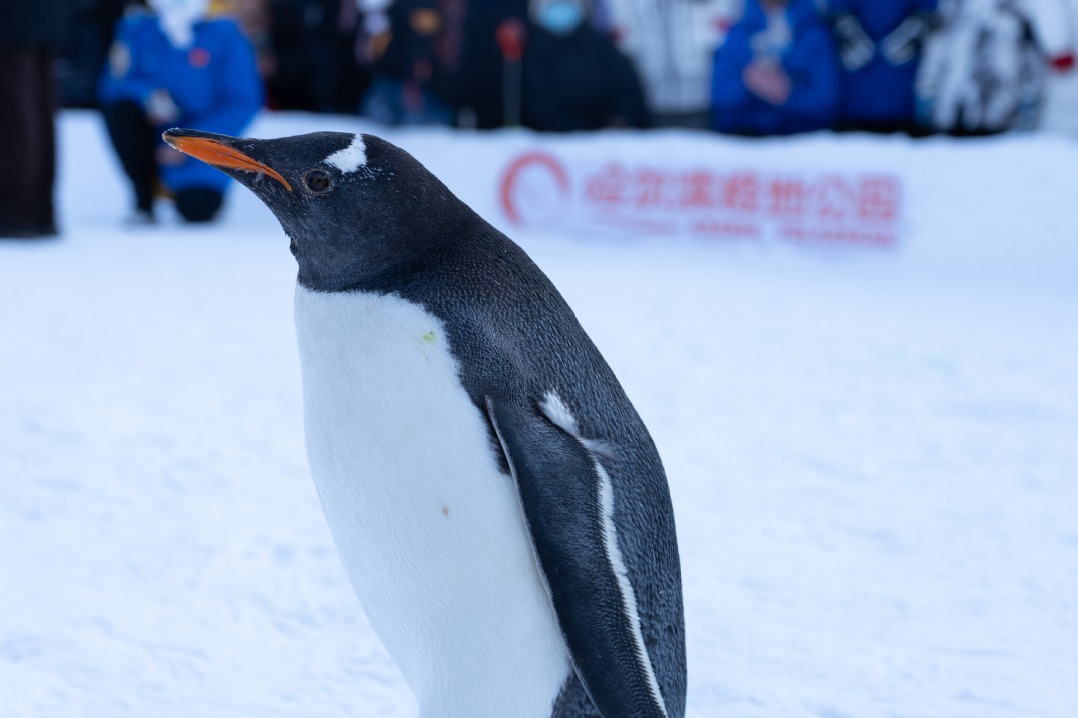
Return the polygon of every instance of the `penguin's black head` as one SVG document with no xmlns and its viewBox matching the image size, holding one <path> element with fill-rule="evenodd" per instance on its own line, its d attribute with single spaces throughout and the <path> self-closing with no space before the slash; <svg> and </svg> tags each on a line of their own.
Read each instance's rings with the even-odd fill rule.
<svg viewBox="0 0 1078 718">
<path fill-rule="evenodd" d="M 375 136 L 334 132 L 322 132 L 268 140 L 236 138 L 193 130 L 171 129 L 162 136 L 173 147 L 223 171 L 253 191 L 275 214 L 291 241 L 291 249 L 299 264 L 299 281 L 310 289 L 322 291 L 340 291 L 367 286 L 376 278 L 409 272 L 432 259 L 456 235 L 455 224 L 468 221 L 469 210 L 435 177 L 406 152 Z"/>
</svg>

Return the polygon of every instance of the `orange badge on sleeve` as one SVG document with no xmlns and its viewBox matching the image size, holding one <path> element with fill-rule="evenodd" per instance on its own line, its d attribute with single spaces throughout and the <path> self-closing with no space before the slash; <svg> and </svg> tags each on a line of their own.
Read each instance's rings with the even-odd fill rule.
<svg viewBox="0 0 1078 718">
<path fill-rule="evenodd" d="M 202 69 L 206 67 L 210 64 L 211 58 L 210 54 L 206 49 L 199 47 L 193 47 L 188 53 L 188 62 L 193 68 Z"/>
</svg>

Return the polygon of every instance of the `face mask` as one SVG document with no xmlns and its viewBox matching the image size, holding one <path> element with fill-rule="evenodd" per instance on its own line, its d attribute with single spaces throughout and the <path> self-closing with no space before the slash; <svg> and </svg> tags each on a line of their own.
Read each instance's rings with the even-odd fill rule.
<svg viewBox="0 0 1078 718">
<path fill-rule="evenodd" d="M 193 24 L 205 17 L 209 8 L 210 0 L 148 0 L 150 6 L 158 16 L 159 24 L 173 46 L 178 48 L 189 47 L 193 42 Z"/>
<path fill-rule="evenodd" d="M 567 35 L 580 26 L 584 20 L 584 8 L 580 3 L 561 0 L 546 4 L 537 12 L 536 20 L 541 27 L 553 34 L 562 36 Z"/>
</svg>

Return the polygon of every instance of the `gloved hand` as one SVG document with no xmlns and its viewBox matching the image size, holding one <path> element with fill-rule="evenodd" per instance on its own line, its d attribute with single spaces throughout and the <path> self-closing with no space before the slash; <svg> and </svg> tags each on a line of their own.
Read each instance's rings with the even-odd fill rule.
<svg viewBox="0 0 1078 718">
<path fill-rule="evenodd" d="M 157 125 L 162 125 L 175 122 L 180 114 L 180 110 L 167 90 L 159 89 L 152 92 L 146 100 L 144 105 L 147 117 L 151 122 Z"/>
<path fill-rule="evenodd" d="M 905 64 L 913 60 L 918 53 L 925 38 L 934 28 L 934 24 L 932 16 L 926 13 L 914 13 L 909 16 L 880 42 L 880 48 L 884 56 L 891 64 L 896 66 Z"/>
<path fill-rule="evenodd" d="M 856 16 L 851 13 L 844 13 L 835 17 L 832 24 L 833 33 L 835 37 L 841 61 L 849 72 L 855 72 L 863 67 L 871 61 L 876 51 L 874 43 L 865 31 L 861 23 Z"/>
<path fill-rule="evenodd" d="M 792 80 L 778 63 L 755 61 L 748 64 L 743 72 L 742 78 L 746 88 L 756 96 L 773 105 L 780 106 L 786 103 L 792 91 Z"/>
</svg>

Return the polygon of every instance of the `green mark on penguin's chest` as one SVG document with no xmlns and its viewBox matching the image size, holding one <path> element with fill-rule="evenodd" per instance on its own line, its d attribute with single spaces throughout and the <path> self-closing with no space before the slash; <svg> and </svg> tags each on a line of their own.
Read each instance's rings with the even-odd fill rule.
<svg viewBox="0 0 1078 718">
<path fill-rule="evenodd" d="M 418 340 L 417 345 L 420 351 L 426 358 L 428 362 L 431 361 L 431 351 L 435 349 L 438 345 L 438 335 L 433 328 L 420 334 Z"/>
</svg>

